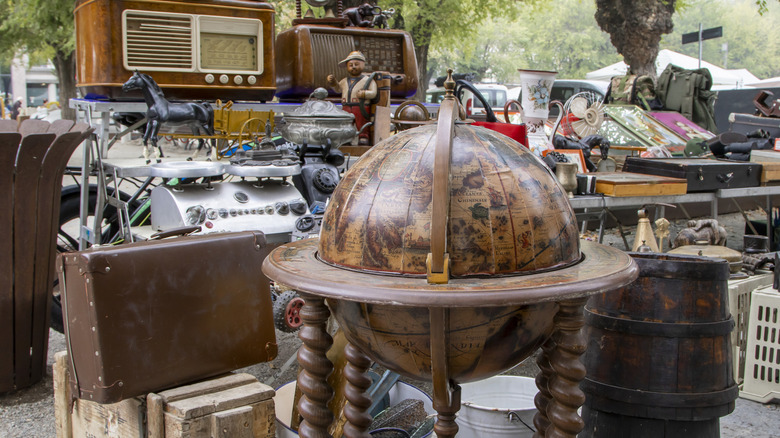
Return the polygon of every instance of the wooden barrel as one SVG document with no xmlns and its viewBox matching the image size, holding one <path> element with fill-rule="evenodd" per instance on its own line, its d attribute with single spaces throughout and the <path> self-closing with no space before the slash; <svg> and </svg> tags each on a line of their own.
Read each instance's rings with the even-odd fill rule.
<svg viewBox="0 0 780 438">
<path fill-rule="evenodd" d="M 585 310 L 588 345 L 583 361 L 587 369 L 587 376 L 581 385 L 587 399 L 582 411 L 586 425 L 579 437 L 686 437 L 719 437 L 719 418 L 733 412 L 738 391 L 733 375 L 730 333 L 735 325 L 728 308 L 728 290 L 729 266 L 726 261 L 692 256 L 678 256 L 650 253 L 631 253 L 640 268 L 639 278 L 628 286 L 609 293 L 591 296 Z"/>
</svg>

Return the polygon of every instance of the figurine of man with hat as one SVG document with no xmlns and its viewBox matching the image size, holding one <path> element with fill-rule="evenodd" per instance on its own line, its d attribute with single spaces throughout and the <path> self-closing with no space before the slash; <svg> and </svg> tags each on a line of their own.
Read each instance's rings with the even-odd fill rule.
<svg viewBox="0 0 780 438">
<path fill-rule="evenodd" d="M 369 121 L 367 116 L 370 116 L 370 103 L 377 95 L 377 84 L 371 77 L 363 74 L 366 60 L 363 54 L 359 51 L 353 51 L 343 60 L 338 65 L 346 65 L 348 76 L 337 82 L 334 75 L 327 75 L 328 84 L 336 91 L 342 93 L 342 109 L 355 115 L 355 124 L 358 131 Z M 361 143 L 367 143 L 368 137 L 368 132 L 364 132 L 360 134 Z M 362 100 L 365 113 L 361 111 L 360 104 Z"/>
</svg>

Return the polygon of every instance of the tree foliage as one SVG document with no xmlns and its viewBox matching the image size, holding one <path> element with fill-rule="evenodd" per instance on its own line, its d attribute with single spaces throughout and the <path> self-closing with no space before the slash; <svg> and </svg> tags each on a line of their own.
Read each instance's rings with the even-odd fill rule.
<svg viewBox="0 0 780 438">
<path fill-rule="evenodd" d="M 765 4 L 763 13 L 759 13 L 752 0 L 694 0 L 675 14 L 674 22 L 675 30 L 661 40 L 661 46 L 693 57 L 698 57 L 698 43 L 681 44 L 681 34 L 698 31 L 700 22 L 704 29 L 722 26 L 724 35 L 720 38 L 703 41 L 703 60 L 727 68 L 744 68 L 761 78 L 780 76 L 780 41 L 776 38 L 769 37 L 780 20 L 780 2 L 772 2 Z"/>
<path fill-rule="evenodd" d="M 424 90 L 432 73 L 428 68 L 428 61 L 431 47 L 434 42 L 443 46 L 459 47 L 477 35 L 481 25 L 487 17 L 511 16 L 517 12 L 522 2 L 506 2 L 498 0 L 474 0 L 470 1 L 452 0 L 389 0 L 381 2 L 382 8 L 394 8 L 396 12 L 392 21 L 392 27 L 408 31 L 412 36 L 417 58 L 420 81 L 420 90 Z"/>
<path fill-rule="evenodd" d="M 59 82 L 59 98 L 63 111 L 63 117 L 75 118 L 75 112 L 67 107 L 69 98 L 76 97 L 75 80 L 74 47 L 75 47 L 73 10 L 75 2 L 71 0 L 0 0 L 0 53 L 6 56 L 12 55 L 22 50 L 33 56 L 37 55 L 50 58 L 54 63 Z"/>
<path fill-rule="evenodd" d="M 558 0 L 526 6 L 517 16 L 491 17 L 481 24 L 479 35 L 475 38 L 464 41 L 454 48 L 443 47 L 437 42 L 432 52 L 430 66 L 436 76 L 441 75 L 449 66 L 460 72 L 476 72 L 478 80 L 493 80 L 503 83 L 515 83 L 519 82 L 518 69 L 550 70 L 557 71 L 559 78 L 582 78 L 588 72 L 620 60 L 607 35 L 598 28 L 594 16 L 596 10 L 593 2 L 578 0 Z"/>
</svg>

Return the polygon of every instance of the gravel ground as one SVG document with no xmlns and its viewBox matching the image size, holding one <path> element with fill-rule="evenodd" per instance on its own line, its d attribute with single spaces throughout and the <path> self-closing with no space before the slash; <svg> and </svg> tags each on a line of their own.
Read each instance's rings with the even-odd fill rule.
<svg viewBox="0 0 780 438">
<path fill-rule="evenodd" d="M 50 331 L 47 374 L 43 380 L 29 388 L 0 396 L 0 438 L 55 438 L 52 372 L 51 368 L 54 353 L 65 349 L 64 336 L 54 331 Z M 725 438 L 775 438 L 780 436 L 780 404 L 762 404 L 739 398 L 736 402 L 736 409 L 732 414 L 721 418 L 721 436 Z M 274 361 L 258 365 L 241 370 L 253 374 L 262 382 L 274 387 L 278 387 L 287 382 L 295 379 L 297 368 L 295 354 L 301 342 L 295 335 L 277 331 L 277 339 L 279 346 L 279 355 Z M 720 217 L 720 222 L 729 232 L 728 247 L 741 250 L 744 220 L 740 214 L 727 214 Z M 532 357 L 508 373 L 515 375 L 534 376 L 538 370 Z M 604 243 L 623 249 L 623 244 L 615 228 L 605 232 Z M 681 220 L 672 223 L 672 236 L 686 224 Z M 765 218 L 764 211 L 756 210 L 747 213 L 752 217 Z M 167 156 L 175 156 L 185 152 L 172 149 L 166 149 Z M 424 390 L 430 393 L 430 385 L 425 383 L 412 382 Z M 629 233 L 634 231 L 634 227 L 625 227 Z M 634 240 L 630 233 L 627 238 L 630 243 Z M 135 155 L 133 151 L 124 155 Z"/>
</svg>

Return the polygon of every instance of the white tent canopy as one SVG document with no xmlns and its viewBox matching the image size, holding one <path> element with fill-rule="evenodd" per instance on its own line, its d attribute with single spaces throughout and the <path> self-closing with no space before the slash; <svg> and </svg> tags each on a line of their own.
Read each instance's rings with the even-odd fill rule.
<svg viewBox="0 0 780 438">
<path fill-rule="evenodd" d="M 766 87 L 764 88 L 780 87 L 780 76 L 757 81 L 751 82 L 746 82 L 744 85 L 747 87 L 752 87 L 759 88 Z"/>
<path fill-rule="evenodd" d="M 708 68 L 713 78 L 713 89 L 727 89 L 742 88 L 745 84 L 758 81 L 758 78 L 745 69 L 741 69 L 727 70 L 702 60 L 701 65 L 702 68 Z M 655 62 L 657 75 L 661 74 L 669 63 L 687 69 L 695 69 L 699 68 L 699 63 L 698 59 L 666 49 L 660 50 Z M 622 61 L 594 71 L 590 72 L 586 74 L 586 79 L 608 81 L 611 77 L 625 75 L 628 70 L 627 64 Z"/>
</svg>

